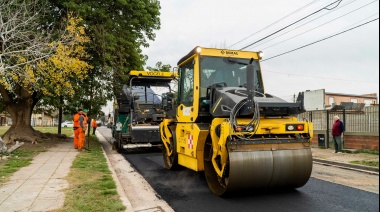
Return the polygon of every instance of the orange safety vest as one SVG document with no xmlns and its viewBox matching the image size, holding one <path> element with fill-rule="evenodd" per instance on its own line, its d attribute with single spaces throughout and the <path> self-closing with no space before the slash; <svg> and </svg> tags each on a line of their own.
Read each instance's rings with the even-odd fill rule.
<svg viewBox="0 0 380 212">
<path fill-rule="evenodd" d="M 83 124 L 84 128 L 87 129 L 88 123 L 88 117 L 84 115 L 84 119 Z"/>
<path fill-rule="evenodd" d="M 81 115 L 78 113 L 76 114 L 75 114 L 73 118 L 74 122 L 74 125 L 72 126 L 76 127 L 80 127 L 80 124 L 79 119 Z"/>
<path fill-rule="evenodd" d="M 92 122 L 92 127 L 95 128 L 97 127 L 97 123 L 95 119 L 93 119 Z"/>
</svg>

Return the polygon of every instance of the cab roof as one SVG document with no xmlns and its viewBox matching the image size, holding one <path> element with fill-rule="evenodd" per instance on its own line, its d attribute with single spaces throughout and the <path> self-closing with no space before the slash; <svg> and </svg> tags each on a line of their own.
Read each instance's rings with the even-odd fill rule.
<svg viewBox="0 0 380 212">
<path fill-rule="evenodd" d="M 183 63 L 197 54 L 205 56 L 225 57 L 232 58 L 245 58 L 249 59 L 253 58 L 257 60 L 260 60 L 259 56 L 259 52 L 247 51 L 238 50 L 222 49 L 212 48 L 208 48 L 197 46 L 192 50 L 185 56 L 178 61 L 177 65 L 179 66 Z"/>
<path fill-rule="evenodd" d="M 130 72 L 129 81 L 130 82 L 132 82 L 131 86 L 168 86 L 171 81 L 175 79 L 178 75 L 177 73 L 169 72 L 149 71 L 138 71 L 134 70 Z"/>
</svg>

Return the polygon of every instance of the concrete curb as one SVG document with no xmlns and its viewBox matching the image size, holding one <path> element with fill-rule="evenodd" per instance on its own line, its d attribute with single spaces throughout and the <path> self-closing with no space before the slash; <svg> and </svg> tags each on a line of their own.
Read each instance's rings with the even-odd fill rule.
<svg viewBox="0 0 380 212">
<path fill-rule="evenodd" d="M 126 206 L 127 209 L 125 210 L 128 212 L 134 212 L 132 205 L 126 195 L 114 169 L 106 152 L 102 144 L 103 155 L 104 155 L 107 161 L 108 166 L 112 174 L 113 179 L 115 182 L 117 189 L 117 191 L 124 206 Z M 108 142 L 100 133 L 96 131 L 96 135 L 101 143 L 104 142 Z"/>
<path fill-rule="evenodd" d="M 128 205 L 127 207 L 127 211 L 164 211 L 169 212 L 174 211 L 168 204 L 168 203 L 161 198 L 159 196 L 149 184 L 132 166 L 123 156 L 124 155 L 118 153 L 114 150 L 112 150 L 112 146 L 108 140 L 102 135 L 98 137 L 103 147 L 103 151 L 104 151 L 110 163 L 109 167 L 115 174 L 115 181 L 118 187 L 118 191 L 120 195 L 125 200 Z"/>
<path fill-rule="evenodd" d="M 342 168 L 349 169 L 357 171 L 364 172 L 372 174 L 379 175 L 379 168 L 377 167 L 372 167 L 355 164 L 346 163 L 333 161 L 326 160 L 317 158 L 313 158 L 313 161 L 317 163 L 325 165 L 336 166 Z"/>
</svg>

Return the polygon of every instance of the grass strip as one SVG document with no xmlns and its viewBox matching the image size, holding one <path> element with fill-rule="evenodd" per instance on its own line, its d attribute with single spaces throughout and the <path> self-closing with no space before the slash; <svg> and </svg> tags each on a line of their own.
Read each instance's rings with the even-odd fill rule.
<svg viewBox="0 0 380 212">
<path fill-rule="evenodd" d="M 110 171 L 100 143 L 95 136 L 90 136 L 90 151 L 86 150 L 79 153 L 74 161 L 69 174 L 66 178 L 70 186 L 65 191 L 66 196 L 64 205 L 61 209 L 53 210 L 57 212 L 64 211 L 80 211 L 84 212 L 91 211 L 125 211 L 125 207 L 122 203 L 116 189 L 116 185 L 113 180 L 111 171 Z"/>
<path fill-rule="evenodd" d="M 363 149 L 359 149 L 354 152 L 356 153 L 364 153 L 376 155 L 379 155 L 379 152 L 374 150 L 367 150 Z"/>
<path fill-rule="evenodd" d="M 349 163 L 355 164 L 368 166 L 375 167 L 379 167 L 379 161 L 363 160 L 361 161 L 352 161 Z"/>
<path fill-rule="evenodd" d="M 47 151 L 44 149 L 36 149 L 32 150 L 26 149 L 20 149 L 15 151 L 11 154 L 5 153 L 0 155 L 1 158 L 0 163 L 0 185 L 1 185 L 8 181 L 11 176 L 20 169 L 29 165 L 35 156 L 42 152 Z"/>
</svg>

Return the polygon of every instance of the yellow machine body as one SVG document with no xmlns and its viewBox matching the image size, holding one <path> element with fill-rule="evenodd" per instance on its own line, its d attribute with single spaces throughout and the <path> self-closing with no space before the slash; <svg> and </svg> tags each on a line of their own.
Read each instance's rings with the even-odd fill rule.
<svg viewBox="0 0 380 212">
<path fill-rule="evenodd" d="M 147 79 L 154 77 L 159 77 L 157 78 L 162 79 L 166 78 L 170 80 L 171 80 L 175 77 L 178 77 L 178 73 L 169 72 L 151 71 L 141 71 L 133 70 L 129 72 L 130 78 L 135 77 L 139 77 Z"/>
<path fill-rule="evenodd" d="M 245 52 L 246 51 L 200 48 L 199 46 L 179 61 L 180 82 L 175 116 L 169 117 L 160 124 L 161 139 L 163 143 L 163 156 L 166 167 L 172 169 L 179 165 L 197 171 L 204 171 L 211 191 L 217 195 L 223 195 L 231 191 L 250 190 L 256 188 L 278 187 L 302 187 L 308 181 L 312 170 L 312 156 L 311 156 L 310 141 L 313 135 L 313 124 L 307 120 L 299 121 L 294 116 L 276 115 L 276 105 L 287 108 L 286 103 L 257 103 L 256 112 L 262 113 L 255 118 L 260 121 L 252 123 L 249 113 L 237 113 L 233 123 L 231 117 L 224 117 L 225 112 L 229 108 L 231 109 L 234 105 L 228 102 L 223 103 L 230 93 L 226 92 L 225 96 L 215 97 L 214 101 L 210 90 L 223 90 L 224 88 L 218 88 L 218 83 L 205 83 L 205 79 L 202 79 L 202 71 L 208 73 L 212 72 L 205 65 L 201 64 L 204 57 L 206 56 L 211 58 L 210 60 L 220 61 L 218 59 L 219 58 L 227 64 L 236 62 L 234 58 L 244 58 L 259 61 L 259 52 Z M 255 80 L 262 83 L 261 72 L 259 70 Z M 269 110 L 267 112 L 264 106 L 273 107 L 273 113 Z M 241 80 L 237 70 L 232 74 Z M 255 130 L 238 126 L 254 126 Z M 259 86 L 262 89 L 257 93 L 264 92 L 262 84 Z M 223 62 L 217 67 L 223 69 Z M 229 107 L 223 105 L 228 103 L 233 106 Z M 214 103 L 212 105 L 207 105 L 210 101 Z M 214 80 L 209 75 L 208 80 Z M 224 77 L 224 80 L 229 80 L 228 77 Z M 221 106 L 223 110 L 218 113 Z M 265 105 L 259 108 L 260 104 Z M 295 107 L 292 104 L 289 108 Z M 260 69 L 257 61 L 258 70 Z M 187 76 L 190 80 L 185 79 Z"/>
</svg>

